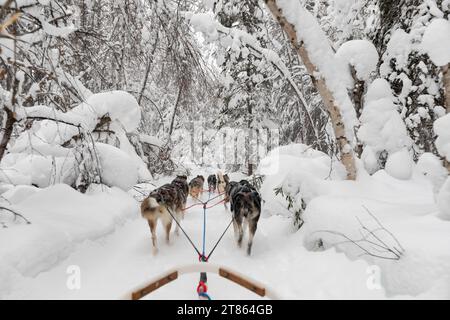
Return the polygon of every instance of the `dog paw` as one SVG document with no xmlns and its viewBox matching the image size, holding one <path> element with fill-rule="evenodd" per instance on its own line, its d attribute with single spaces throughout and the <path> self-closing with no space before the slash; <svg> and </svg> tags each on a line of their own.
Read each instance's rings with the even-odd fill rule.
<svg viewBox="0 0 450 320">
<path fill-rule="evenodd" d="M 157 255 L 158 251 L 158 248 L 153 248 L 152 251 L 153 255 Z"/>
</svg>

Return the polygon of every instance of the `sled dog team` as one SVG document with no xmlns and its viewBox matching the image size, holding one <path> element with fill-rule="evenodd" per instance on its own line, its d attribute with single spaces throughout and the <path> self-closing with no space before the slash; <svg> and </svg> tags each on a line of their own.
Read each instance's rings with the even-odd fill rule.
<svg viewBox="0 0 450 320">
<path fill-rule="evenodd" d="M 179 175 L 170 183 L 164 185 L 152 191 L 149 195 L 141 204 L 141 213 L 144 218 L 148 220 L 151 233 L 154 254 L 158 251 L 157 246 L 156 231 L 157 221 L 160 219 L 164 227 L 166 235 L 166 241 L 168 244 L 173 220 L 172 215 L 176 218 L 179 224 L 184 217 L 184 211 L 188 195 L 194 198 L 199 198 L 204 191 L 203 187 L 205 180 L 203 176 L 199 175 L 194 178 L 188 183 L 186 175 Z M 258 192 L 247 180 L 235 181 L 230 181 L 229 177 L 225 174 L 219 172 L 215 175 L 209 175 L 207 179 L 208 188 L 207 192 L 216 192 L 224 195 L 224 200 L 225 204 L 229 203 L 231 212 L 233 216 L 233 224 L 236 240 L 239 247 L 241 247 L 246 225 L 248 225 L 249 232 L 247 248 L 247 254 L 250 255 L 254 236 L 261 211 L 261 198 Z M 176 223 L 175 233 L 179 235 L 179 227 Z"/>
</svg>

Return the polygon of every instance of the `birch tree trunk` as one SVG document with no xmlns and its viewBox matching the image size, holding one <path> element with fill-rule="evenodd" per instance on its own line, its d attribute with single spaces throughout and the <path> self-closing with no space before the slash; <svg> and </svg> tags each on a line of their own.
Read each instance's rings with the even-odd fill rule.
<svg viewBox="0 0 450 320">
<path fill-rule="evenodd" d="M 442 67 L 443 77 L 444 93 L 445 105 L 446 109 L 446 113 L 450 113 L 450 63 Z"/>
<path fill-rule="evenodd" d="M 444 93 L 444 97 L 446 112 L 448 115 L 450 112 L 450 63 L 442 67 L 443 79 Z M 444 158 L 444 165 L 447 169 L 450 174 L 450 161 Z"/>
<path fill-rule="evenodd" d="M 341 161 L 347 171 L 347 180 L 354 180 L 356 177 L 356 169 L 353 151 L 348 147 L 350 144 L 345 132 L 345 126 L 340 111 L 332 94 L 328 88 L 323 78 L 318 78 L 314 75 L 319 71 L 315 65 L 311 61 L 307 50 L 303 43 L 298 41 L 297 34 L 293 24 L 290 23 L 284 16 L 281 9 L 277 5 L 276 0 L 264 0 L 267 6 L 289 38 L 292 45 L 293 45 L 305 66 L 314 84 L 322 98 L 323 102 L 329 113 L 332 124 L 337 141 L 341 156 Z"/>
</svg>

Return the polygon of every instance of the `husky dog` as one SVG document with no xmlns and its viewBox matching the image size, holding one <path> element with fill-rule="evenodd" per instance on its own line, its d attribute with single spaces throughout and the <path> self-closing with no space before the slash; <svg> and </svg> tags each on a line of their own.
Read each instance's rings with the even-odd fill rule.
<svg viewBox="0 0 450 320">
<path fill-rule="evenodd" d="M 253 238 L 257 228 L 257 224 L 261 213 L 261 197 L 255 188 L 246 180 L 242 180 L 239 182 L 230 182 L 226 192 L 226 200 L 228 197 L 230 204 L 230 209 L 233 215 L 233 226 L 238 246 L 241 247 L 246 224 L 248 224 L 249 234 L 247 249 L 247 254 L 250 255 L 252 246 Z"/>
<path fill-rule="evenodd" d="M 221 171 L 220 170 L 217 174 L 217 189 L 218 193 L 224 193 L 227 185 L 229 182 L 229 178 L 227 174 L 223 175 Z"/>
<path fill-rule="evenodd" d="M 156 237 L 156 228 L 158 219 L 161 219 L 166 233 L 166 242 L 169 243 L 169 237 L 173 219 L 171 215 L 174 215 L 178 222 L 184 217 L 183 210 L 185 208 L 188 191 L 187 176 L 178 176 L 170 183 L 162 186 L 152 191 L 146 199 L 141 204 L 141 213 L 144 218 L 148 220 L 149 225 L 152 237 L 153 251 L 154 255 L 158 252 Z M 177 223 L 175 232 L 179 235 L 179 228 Z"/>
<path fill-rule="evenodd" d="M 228 183 L 225 189 L 225 193 L 224 202 L 226 203 L 231 202 L 231 190 L 239 184 L 238 182 L 232 181 Z"/>
<path fill-rule="evenodd" d="M 208 185 L 208 189 L 210 193 L 216 191 L 217 184 L 217 180 L 216 175 L 212 174 L 213 175 L 209 175 L 207 179 Z"/>
<path fill-rule="evenodd" d="M 182 190 L 184 195 L 184 201 L 185 203 L 188 195 L 188 193 L 189 189 L 187 181 L 187 176 L 185 175 L 179 175 L 170 183 L 174 184 Z"/>
<path fill-rule="evenodd" d="M 192 179 L 189 183 L 189 193 L 193 198 L 197 198 L 203 193 L 204 177 L 200 175 L 198 175 L 198 176 Z"/>
</svg>

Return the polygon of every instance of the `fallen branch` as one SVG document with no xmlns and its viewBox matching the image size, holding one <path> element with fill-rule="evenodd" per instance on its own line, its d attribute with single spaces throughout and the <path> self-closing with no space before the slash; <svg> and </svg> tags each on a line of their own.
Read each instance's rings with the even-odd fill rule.
<svg viewBox="0 0 450 320">
<path fill-rule="evenodd" d="M 13 209 L 1 206 L 0 205 L 0 210 L 4 210 L 8 212 L 13 214 L 14 218 L 13 221 L 16 221 L 18 217 L 22 219 L 27 223 L 25 224 L 31 224 L 31 222 L 21 214 L 13 210 Z M 7 227 L 5 223 L 1 221 L 3 228 L 5 228 Z"/>
<path fill-rule="evenodd" d="M 344 241 L 333 243 L 332 246 L 336 246 L 342 244 L 351 243 L 363 251 L 359 256 L 368 255 L 377 258 L 392 260 L 399 260 L 403 254 L 405 250 L 396 237 L 380 223 L 379 219 L 374 216 L 364 205 L 363 207 L 372 218 L 377 223 L 378 227 L 374 229 L 370 229 L 365 225 L 361 221 L 357 216 L 356 218 L 361 227 L 362 228 L 358 230 L 362 237 L 358 239 L 353 239 L 341 232 L 330 230 L 318 230 L 313 233 L 318 233 L 322 232 L 332 234 L 344 238 Z M 397 245 L 390 244 L 385 240 L 382 239 L 379 234 L 380 232 L 384 232 L 388 234 L 389 238 L 394 241 Z"/>
</svg>

